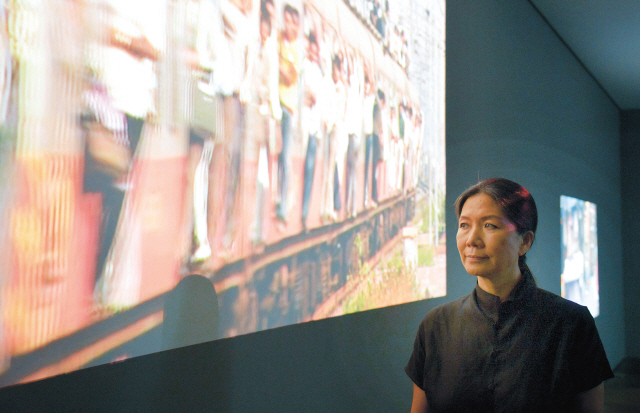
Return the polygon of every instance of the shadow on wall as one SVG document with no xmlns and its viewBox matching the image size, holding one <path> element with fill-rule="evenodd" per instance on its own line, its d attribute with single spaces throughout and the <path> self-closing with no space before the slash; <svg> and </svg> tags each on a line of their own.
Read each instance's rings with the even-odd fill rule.
<svg viewBox="0 0 640 413">
<path fill-rule="evenodd" d="M 216 291 L 211 281 L 202 275 L 193 274 L 184 277 L 166 297 L 164 305 L 164 317 L 162 335 L 162 350 L 167 350 L 215 340 L 218 338 L 219 322 L 220 317 Z"/>
</svg>

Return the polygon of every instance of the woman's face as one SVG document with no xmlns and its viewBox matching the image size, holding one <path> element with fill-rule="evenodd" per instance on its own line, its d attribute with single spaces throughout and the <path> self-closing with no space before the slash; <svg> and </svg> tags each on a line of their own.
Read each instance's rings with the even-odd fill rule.
<svg viewBox="0 0 640 413">
<path fill-rule="evenodd" d="M 518 258 L 529 250 L 533 237 L 533 233 L 519 235 L 515 225 L 507 219 L 501 207 L 488 195 L 481 193 L 469 197 L 464 204 L 460 216 L 457 234 L 457 244 L 461 259 L 466 271 L 471 275 L 482 277 L 496 281 L 513 279 L 519 276 Z"/>
</svg>

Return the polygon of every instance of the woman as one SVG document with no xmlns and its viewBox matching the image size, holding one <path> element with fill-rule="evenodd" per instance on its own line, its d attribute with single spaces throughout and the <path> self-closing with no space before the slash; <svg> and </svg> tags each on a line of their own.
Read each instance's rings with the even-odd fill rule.
<svg viewBox="0 0 640 413">
<path fill-rule="evenodd" d="M 429 311 L 420 325 L 411 357 L 405 370 L 414 383 L 412 413 L 423 412 L 603 412 L 603 381 L 613 376 L 593 320 L 588 309 L 537 287 L 524 259 L 534 240 L 537 223 L 536 205 L 530 193 L 520 185 L 505 179 L 488 179 L 469 188 L 456 200 L 455 209 L 458 221 L 457 246 L 466 271 L 477 278 L 477 286 L 471 294 Z"/>
</svg>

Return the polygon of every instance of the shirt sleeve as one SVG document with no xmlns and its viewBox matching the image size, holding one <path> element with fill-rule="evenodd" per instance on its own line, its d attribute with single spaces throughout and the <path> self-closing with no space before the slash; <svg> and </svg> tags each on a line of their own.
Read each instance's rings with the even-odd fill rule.
<svg viewBox="0 0 640 413">
<path fill-rule="evenodd" d="M 597 386 L 605 380 L 609 379 L 614 377 L 602 343 L 599 336 L 594 320 L 589 311 L 586 307 L 581 307 L 581 313 L 574 333 L 574 337 L 570 367 L 574 385 L 574 390 L 576 394 L 589 390 Z"/>
<path fill-rule="evenodd" d="M 419 387 L 424 390 L 424 377 L 425 355 L 425 322 L 423 321 L 419 326 L 414 343 L 413 351 L 405 368 L 405 372 L 414 383 Z"/>
</svg>

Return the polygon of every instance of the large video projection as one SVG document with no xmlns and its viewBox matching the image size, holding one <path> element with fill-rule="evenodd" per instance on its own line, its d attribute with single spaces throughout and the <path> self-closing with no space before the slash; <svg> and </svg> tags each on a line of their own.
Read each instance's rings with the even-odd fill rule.
<svg viewBox="0 0 640 413">
<path fill-rule="evenodd" d="M 198 287 L 182 296 L 193 309 L 177 323 L 197 330 L 208 322 L 215 323 L 215 338 L 221 338 L 439 296 L 446 295 L 444 206 L 445 194 L 445 0 L 54 0 L 2 1 L 0 34 L 0 386 L 35 380 L 77 369 L 167 349 L 165 309 L 177 299 L 174 293 L 191 274 L 202 275 L 212 289 Z"/>
</svg>

